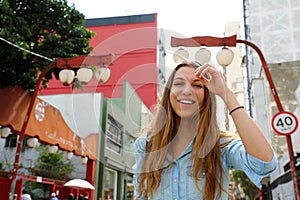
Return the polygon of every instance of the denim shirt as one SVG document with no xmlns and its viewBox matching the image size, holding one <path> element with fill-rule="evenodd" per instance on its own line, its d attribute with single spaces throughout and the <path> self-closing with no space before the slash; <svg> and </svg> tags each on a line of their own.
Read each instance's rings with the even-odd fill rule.
<svg viewBox="0 0 300 200">
<path fill-rule="evenodd" d="M 202 193 L 197 188 L 193 179 L 190 175 L 191 171 L 192 162 L 190 158 L 192 149 L 192 143 L 185 149 L 178 158 L 178 159 L 172 162 L 169 167 L 164 168 L 161 175 L 161 182 L 159 188 L 153 193 L 153 199 L 158 200 L 202 200 Z M 261 179 L 269 174 L 276 169 L 277 164 L 275 154 L 271 162 L 266 162 L 258 159 L 248 154 L 245 149 L 240 139 L 232 140 L 225 148 L 221 148 L 221 158 L 223 165 L 223 175 L 221 199 L 228 200 L 229 172 L 230 169 L 239 169 L 244 171 L 250 179 L 257 187 L 261 188 Z M 137 196 L 137 179 L 140 172 L 144 157 L 146 143 L 148 139 L 144 136 L 140 136 L 134 143 L 136 162 L 133 168 L 134 172 L 134 195 Z M 199 188 L 203 190 L 205 181 L 205 174 L 204 172 L 200 174 Z M 220 139 L 221 143 L 224 142 L 224 139 Z M 167 155 L 167 161 L 169 156 L 171 155 Z"/>
</svg>

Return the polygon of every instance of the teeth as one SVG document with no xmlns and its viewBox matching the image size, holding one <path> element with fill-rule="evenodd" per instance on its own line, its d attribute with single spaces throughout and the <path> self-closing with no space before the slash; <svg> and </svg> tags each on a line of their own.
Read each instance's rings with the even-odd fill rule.
<svg viewBox="0 0 300 200">
<path fill-rule="evenodd" d="M 181 100 L 178 102 L 185 104 L 192 104 L 193 102 L 194 101 L 186 100 Z"/>
</svg>

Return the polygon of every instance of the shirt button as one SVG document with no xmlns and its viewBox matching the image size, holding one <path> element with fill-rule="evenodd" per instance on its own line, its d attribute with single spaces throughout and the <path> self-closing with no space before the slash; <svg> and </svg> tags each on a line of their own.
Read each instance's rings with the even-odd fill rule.
<svg viewBox="0 0 300 200">
<path fill-rule="evenodd" d="M 177 181 L 177 179 L 174 179 L 173 182 L 176 183 Z"/>
</svg>

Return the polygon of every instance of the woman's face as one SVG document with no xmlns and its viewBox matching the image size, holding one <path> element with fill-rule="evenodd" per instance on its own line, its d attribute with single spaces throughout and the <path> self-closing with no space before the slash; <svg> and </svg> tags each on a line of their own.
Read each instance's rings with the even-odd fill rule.
<svg viewBox="0 0 300 200">
<path fill-rule="evenodd" d="M 174 111 L 179 117 L 184 118 L 188 118 L 192 117 L 195 113 L 199 111 L 199 109 L 202 105 L 204 100 L 204 86 L 203 81 L 199 80 L 194 74 L 195 68 L 191 66 L 184 66 L 179 68 L 174 77 L 173 84 L 171 85 L 170 100 L 171 105 Z"/>
</svg>

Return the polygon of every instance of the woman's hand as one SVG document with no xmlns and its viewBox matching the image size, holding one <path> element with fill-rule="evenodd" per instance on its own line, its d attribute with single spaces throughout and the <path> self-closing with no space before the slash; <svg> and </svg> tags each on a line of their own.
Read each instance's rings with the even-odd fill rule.
<svg viewBox="0 0 300 200">
<path fill-rule="evenodd" d="M 227 86 L 226 81 L 221 71 L 213 67 L 208 64 L 202 65 L 204 66 L 199 67 L 195 70 L 195 74 L 199 79 L 204 81 L 205 86 L 212 92 L 224 99 L 227 91 L 228 91 L 228 87 Z"/>
<path fill-rule="evenodd" d="M 240 109 L 232 113 L 232 117 L 238 132 L 248 153 L 253 156 L 259 159 L 269 162 L 273 159 L 273 151 L 268 141 L 260 128 L 248 114 L 244 109 Z M 212 92 L 221 97 L 224 101 L 226 105 L 228 110 L 230 111 L 240 106 L 240 104 L 237 99 L 233 92 L 227 87 L 226 81 L 222 73 L 218 70 L 208 64 L 205 64 L 195 70 L 195 74 L 198 78 L 203 80 L 207 88 Z"/>
</svg>

